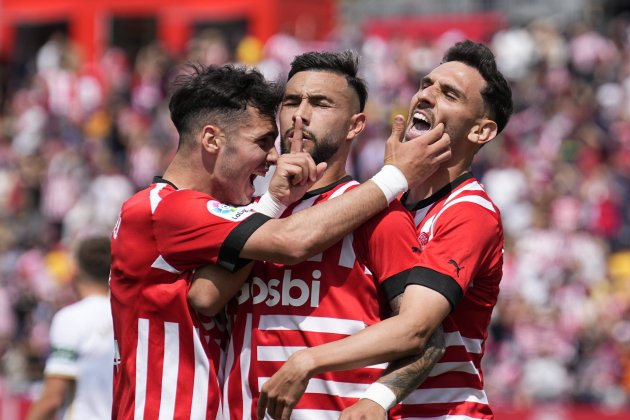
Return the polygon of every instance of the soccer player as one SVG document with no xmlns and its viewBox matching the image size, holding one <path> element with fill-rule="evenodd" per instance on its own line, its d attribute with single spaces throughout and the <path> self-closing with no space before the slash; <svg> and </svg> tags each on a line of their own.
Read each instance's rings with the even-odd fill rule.
<svg viewBox="0 0 630 420">
<path fill-rule="evenodd" d="M 375 177 L 339 199 L 284 219 L 269 219 L 282 213 L 283 207 L 301 196 L 321 175 L 326 164 L 315 164 L 308 153 L 302 152 L 302 139 L 292 142 L 292 152 L 279 158 L 274 148 L 276 134 L 275 115 L 282 94 L 277 87 L 268 83 L 257 70 L 229 66 L 196 68 L 194 72 L 179 79 L 169 104 L 172 120 L 179 134 L 178 150 L 163 176 L 125 202 L 112 235 L 111 301 L 116 347 L 113 414 L 116 419 L 145 418 L 216 418 L 219 411 L 220 397 L 217 370 L 220 354 L 210 321 L 191 309 L 187 299 L 213 304 L 227 300 L 226 293 L 198 293 L 191 288 L 193 269 L 212 263 L 234 272 L 233 280 L 237 286 L 245 277 L 248 258 L 293 263 L 320 252 L 373 215 L 384 209 L 401 191 L 426 179 L 440 163 L 450 157 L 449 142 L 439 126 L 413 145 L 400 143 L 395 135 L 389 139 L 385 168 Z M 263 173 L 270 164 L 278 164 L 268 193 L 253 205 L 249 205 L 254 191 L 252 180 Z M 399 121 L 394 126 L 401 132 L 403 123 Z"/>
<path fill-rule="evenodd" d="M 317 345 L 349 335 L 381 320 L 382 314 L 389 312 L 390 291 L 402 288 L 414 266 L 419 263 L 419 255 L 414 251 L 418 246 L 413 220 L 397 200 L 391 206 L 318 255 L 296 265 L 261 262 L 255 264 L 249 282 L 245 284 L 229 311 L 229 317 L 233 318 L 227 359 L 223 406 L 225 419 L 255 419 L 260 387 L 296 350 Z M 366 84 L 358 77 L 358 59 L 351 51 L 339 52 L 310 52 L 296 57 L 292 63 L 279 115 L 283 153 L 288 153 L 290 139 L 299 131 L 304 140 L 304 147 L 317 163 L 326 162 L 327 168 L 322 178 L 314 184 L 304 196 L 285 211 L 284 216 L 295 215 L 319 207 L 333 198 L 345 195 L 359 185 L 346 173 L 346 162 L 353 142 L 364 129 L 366 117 L 363 111 L 367 96 Z M 297 418 L 325 419 L 338 417 L 342 410 L 354 403 L 366 388 L 379 377 L 383 366 L 372 366 L 343 372 L 328 372 L 318 376 L 294 413 Z M 436 360 L 437 351 L 427 353 Z"/>
<path fill-rule="evenodd" d="M 299 395 L 313 375 L 324 371 L 382 360 L 394 351 L 423 347 L 436 328 L 442 325 L 446 343 L 445 353 L 423 382 L 425 365 L 422 359 L 410 363 L 409 359 L 391 363 L 382 377 L 370 387 L 357 403 L 343 412 L 341 419 L 383 419 L 387 410 L 399 401 L 404 400 L 390 414 L 392 418 L 436 418 L 491 419 L 493 415 L 484 391 L 481 364 L 492 310 L 497 300 L 502 272 L 503 233 L 499 211 L 470 171 L 474 156 L 482 146 L 495 138 L 506 125 L 512 111 L 511 89 L 497 68 L 492 52 L 484 45 L 467 41 L 453 45 L 446 53 L 441 64 L 422 79 L 420 89 L 411 100 L 406 140 L 413 142 L 412 138 L 442 123 L 452 142 L 452 156 L 423 184 L 411 189 L 401 200 L 414 217 L 419 241 L 420 265 L 408 279 L 398 314 L 342 340 L 295 352 L 277 373 L 266 384 L 267 403 L 276 418 L 288 419 L 287 396 Z"/>
<path fill-rule="evenodd" d="M 75 256 L 77 273 L 73 283 L 80 300 L 60 310 L 53 318 L 50 331 L 51 352 L 46 362 L 44 373 L 45 377 L 42 394 L 31 407 L 27 419 L 35 420 L 56 418 L 56 414 L 61 412 L 63 419 L 80 418 L 84 419 L 105 420 L 111 419 L 112 390 L 112 367 L 111 362 L 114 354 L 113 333 L 108 283 L 110 264 L 110 240 L 106 237 L 93 236 L 82 240 L 78 245 Z"/>
</svg>

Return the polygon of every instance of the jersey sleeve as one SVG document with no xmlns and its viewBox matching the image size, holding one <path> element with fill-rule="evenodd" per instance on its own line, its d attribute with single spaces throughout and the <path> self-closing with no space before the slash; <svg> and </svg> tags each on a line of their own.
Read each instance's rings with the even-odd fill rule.
<svg viewBox="0 0 630 420">
<path fill-rule="evenodd" d="M 358 254 L 364 256 L 366 266 L 382 286 L 386 296 L 390 300 L 404 291 L 404 287 L 407 283 L 409 274 L 414 267 L 420 264 L 420 250 L 413 220 L 410 215 L 403 207 L 397 199 L 386 209 L 360 227 L 355 233 L 358 240 L 354 242 L 358 248 Z"/>
<path fill-rule="evenodd" d="M 446 210 L 439 218 L 434 226 L 433 236 L 422 252 L 420 268 L 416 269 L 408 279 L 408 284 L 419 284 L 437 291 L 444 295 L 454 309 L 468 289 L 473 286 L 473 279 L 477 277 L 478 273 L 485 268 L 498 252 L 496 247 L 503 248 L 501 227 L 496 215 L 473 203 L 460 203 Z"/>
<path fill-rule="evenodd" d="M 44 373 L 48 376 L 61 376 L 71 378 L 76 378 L 78 374 L 79 353 L 79 342 L 78 329 L 73 327 L 72 322 L 67 311 L 62 309 L 53 317 L 50 330 L 50 337 L 51 351 L 46 362 Z"/>
<path fill-rule="evenodd" d="M 270 218 L 262 214 L 252 211 L 251 206 L 243 207 L 235 207 L 223 204 L 204 194 L 189 190 L 179 190 L 170 194 L 161 200 L 154 213 L 154 233 L 159 253 L 167 263 L 179 270 L 189 270 L 208 264 L 217 264 L 230 271 L 235 271 L 247 264 L 248 260 L 239 258 L 241 250 L 251 235 Z"/>
</svg>

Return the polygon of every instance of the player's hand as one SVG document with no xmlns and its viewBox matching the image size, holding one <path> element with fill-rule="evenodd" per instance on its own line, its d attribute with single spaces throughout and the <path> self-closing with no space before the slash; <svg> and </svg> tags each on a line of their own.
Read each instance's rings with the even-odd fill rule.
<svg viewBox="0 0 630 420">
<path fill-rule="evenodd" d="M 280 156 L 276 164 L 276 169 L 269 185 L 269 193 L 278 201 L 285 205 L 289 205 L 301 198 L 312 185 L 322 177 L 326 167 L 326 163 L 321 163 L 316 165 L 309 153 L 303 152 L 303 143 L 302 120 L 297 116 L 293 133 L 290 142 L 290 153 L 286 153 Z"/>
<path fill-rule="evenodd" d="M 278 420 L 289 420 L 293 409 L 305 391 L 311 375 L 308 371 L 308 364 L 303 357 L 304 351 L 300 351 L 293 354 L 271 378 L 262 386 L 257 408 L 257 417 L 261 419 L 265 418 L 265 412 L 272 418 Z"/>
<path fill-rule="evenodd" d="M 338 420 L 384 420 L 386 417 L 386 412 L 380 405 L 369 399 L 361 399 L 351 406 L 343 410 Z"/>
<path fill-rule="evenodd" d="M 401 142 L 405 127 L 405 121 L 401 115 L 397 115 L 394 120 L 391 134 L 386 143 L 384 164 L 392 164 L 400 169 L 406 177 L 410 189 L 422 183 L 437 170 L 439 166 L 451 158 L 450 137 L 444 130 L 444 124 L 440 123 L 421 135 L 407 142 Z"/>
</svg>

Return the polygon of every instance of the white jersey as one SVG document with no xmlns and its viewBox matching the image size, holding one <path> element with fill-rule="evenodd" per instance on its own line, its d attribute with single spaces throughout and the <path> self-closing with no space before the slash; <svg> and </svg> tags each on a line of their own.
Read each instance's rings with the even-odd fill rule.
<svg viewBox="0 0 630 420">
<path fill-rule="evenodd" d="M 50 332 L 51 352 L 45 367 L 45 376 L 65 377 L 76 380 L 76 391 L 74 399 L 65 408 L 63 419 L 88 419 L 92 420 L 111 419 L 114 342 L 110 300 L 108 296 L 89 296 L 60 310 L 53 318 Z"/>
</svg>

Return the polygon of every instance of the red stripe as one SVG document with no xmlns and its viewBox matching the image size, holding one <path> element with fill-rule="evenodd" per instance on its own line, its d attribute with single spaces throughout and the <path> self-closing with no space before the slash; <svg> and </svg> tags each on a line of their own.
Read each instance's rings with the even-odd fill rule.
<svg viewBox="0 0 630 420">
<path fill-rule="evenodd" d="M 410 417 L 435 417 L 447 415 L 463 415 L 479 419 L 494 419 L 492 411 L 488 405 L 471 402 L 460 402 L 456 403 L 425 404 L 421 405 L 400 405 L 391 410 L 391 419 L 402 419 Z"/>
<path fill-rule="evenodd" d="M 148 349 L 147 379 L 146 388 L 146 398 L 144 416 L 146 418 L 158 418 L 161 396 L 161 391 L 164 357 L 164 326 L 163 322 L 151 320 L 149 324 Z"/>
<path fill-rule="evenodd" d="M 448 372 L 435 377 L 429 377 L 420 385 L 419 389 L 444 388 L 468 388 L 483 389 L 482 379 L 478 375 L 461 372 L 451 371 L 453 372 Z"/>
</svg>

